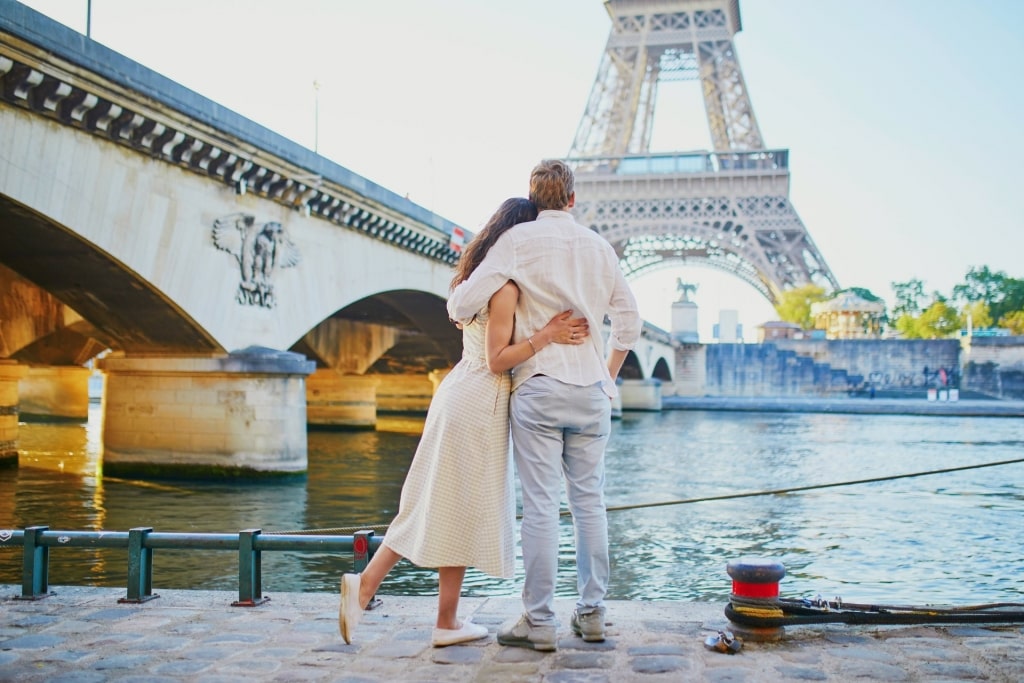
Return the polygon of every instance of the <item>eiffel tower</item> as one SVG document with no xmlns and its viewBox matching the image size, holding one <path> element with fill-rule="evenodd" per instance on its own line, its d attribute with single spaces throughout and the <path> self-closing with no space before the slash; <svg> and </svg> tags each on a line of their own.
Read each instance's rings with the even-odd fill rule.
<svg viewBox="0 0 1024 683">
<path fill-rule="evenodd" d="M 831 291 L 840 287 L 789 200 L 788 149 L 766 149 L 748 96 L 732 37 L 742 28 L 738 0 L 605 0 L 612 25 L 603 58 L 568 158 L 576 173 L 576 219 L 602 234 L 616 249 L 627 277 L 672 265 L 689 264 L 708 266 L 733 274 L 752 285 L 774 304 L 785 289 L 812 283 Z M 650 146 L 659 83 L 699 78 L 714 151 L 651 153 Z"/>
</svg>

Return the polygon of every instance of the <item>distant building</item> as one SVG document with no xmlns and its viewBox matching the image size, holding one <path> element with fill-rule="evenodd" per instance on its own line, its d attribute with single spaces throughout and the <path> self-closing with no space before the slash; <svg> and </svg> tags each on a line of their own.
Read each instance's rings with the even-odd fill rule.
<svg viewBox="0 0 1024 683">
<path fill-rule="evenodd" d="M 799 339 L 804 338 L 803 331 L 799 324 L 783 321 L 768 321 L 757 327 L 758 333 L 758 343 L 763 343 L 781 339 Z"/>
<path fill-rule="evenodd" d="M 738 311 L 730 309 L 719 310 L 719 322 L 715 324 L 713 329 L 714 338 L 720 343 L 735 343 L 743 341 L 742 328 L 738 321 Z"/>
</svg>

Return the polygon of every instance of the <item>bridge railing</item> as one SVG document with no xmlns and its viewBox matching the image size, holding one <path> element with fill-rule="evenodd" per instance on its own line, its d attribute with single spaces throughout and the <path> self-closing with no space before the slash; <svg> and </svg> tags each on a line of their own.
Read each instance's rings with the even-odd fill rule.
<svg viewBox="0 0 1024 683">
<path fill-rule="evenodd" d="M 117 601 L 124 603 L 139 603 L 160 597 L 152 592 L 153 550 L 159 549 L 198 550 L 237 550 L 239 563 L 238 584 L 239 598 L 232 606 L 255 606 L 265 601 L 262 595 L 262 551 L 327 551 L 352 552 L 354 571 L 361 572 L 383 540 L 371 530 L 358 531 L 351 535 L 263 534 L 261 529 L 248 529 L 235 533 L 181 533 L 153 532 L 152 527 L 137 527 L 126 531 L 52 531 L 46 526 L 34 526 L 19 530 L 0 530 L 0 547 L 23 546 L 22 589 L 21 600 L 37 600 L 49 596 L 49 552 L 51 548 L 119 548 L 127 550 L 128 573 L 126 597 Z"/>
<path fill-rule="evenodd" d="M 788 169 L 788 150 L 753 150 L 748 151 L 668 153 L 633 155 L 582 157 L 568 160 L 578 174 L 645 175 L 743 173 L 754 171 L 776 171 Z"/>
</svg>

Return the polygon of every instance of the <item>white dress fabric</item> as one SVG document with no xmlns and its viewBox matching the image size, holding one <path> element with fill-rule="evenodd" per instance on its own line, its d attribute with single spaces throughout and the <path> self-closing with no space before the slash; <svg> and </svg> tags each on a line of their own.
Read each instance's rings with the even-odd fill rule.
<svg viewBox="0 0 1024 683">
<path fill-rule="evenodd" d="M 493 373 L 487 367 L 485 353 L 486 310 L 463 329 L 463 356 L 441 383 L 432 400 L 421 437 L 402 490 L 398 514 L 392 522 L 382 543 L 420 567 L 468 566 L 500 578 L 512 578 L 514 569 L 514 539 L 515 503 L 509 442 L 509 398 L 511 382 L 509 372 Z"/>
</svg>

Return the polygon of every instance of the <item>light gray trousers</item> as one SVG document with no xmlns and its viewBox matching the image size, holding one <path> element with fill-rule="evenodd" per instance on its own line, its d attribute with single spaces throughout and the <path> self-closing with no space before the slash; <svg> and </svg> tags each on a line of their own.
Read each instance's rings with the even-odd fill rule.
<svg viewBox="0 0 1024 683">
<path fill-rule="evenodd" d="M 559 510 L 562 474 L 565 478 L 566 492 L 575 530 L 578 597 L 577 607 L 584 613 L 602 605 L 607 589 L 610 575 L 606 508 L 604 500 L 605 467 L 604 454 L 611 426 L 611 401 L 598 384 L 586 387 L 573 386 L 543 375 L 537 375 L 528 379 L 512 393 L 510 407 L 511 430 L 516 468 L 521 483 L 523 503 L 521 538 L 525 575 L 523 594 L 524 611 L 533 625 L 555 625 L 554 596 L 558 564 Z"/>
</svg>

